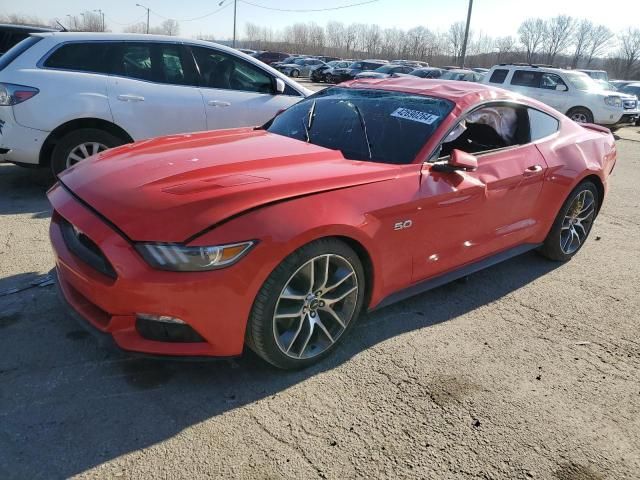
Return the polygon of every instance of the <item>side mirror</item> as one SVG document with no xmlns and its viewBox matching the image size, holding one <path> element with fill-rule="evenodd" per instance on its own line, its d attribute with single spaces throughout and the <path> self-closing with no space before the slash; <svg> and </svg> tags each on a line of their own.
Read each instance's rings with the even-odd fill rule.
<svg viewBox="0 0 640 480">
<path fill-rule="evenodd" d="M 559 84 L 561 85 L 556 85 L 556 86 L 555 90 L 557 91 L 566 92 L 568 89 L 566 85 L 563 85 Z"/>
<path fill-rule="evenodd" d="M 285 90 L 286 86 L 284 81 L 280 78 L 275 77 L 275 93 L 278 94 L 283 94 Z"/>
<path fill-rule="evenodd" d="M 450 173 L 461 170 L 464 171 L 473 171 L 477 169 L 478 165 L 476 157 L 466 152 L 455 149 L 451 152 L 448 162 L 444 162 L 434 163 L 430 169 L 437 172 Z"/>
</svg>

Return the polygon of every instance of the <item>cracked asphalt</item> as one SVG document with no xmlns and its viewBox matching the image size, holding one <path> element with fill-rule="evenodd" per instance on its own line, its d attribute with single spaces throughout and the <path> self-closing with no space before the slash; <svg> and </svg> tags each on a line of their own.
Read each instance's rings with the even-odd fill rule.
<svg viewBox="0 0 640 480">
<path fill-rule="evenodd" d="M 31 286 L 54 266 L 46 232 L 50 214 L 45 195 L 47 173 L 0 164 L 0 479 L 43 479 L 70 478 L 326 478 L 557 479 L 561 480 L 630 479 L 640 478 L 640 161 L 640 128 L 629 128 L 620 133 L 619 158 L 605 205 L 583 250 L 568 264 L 552 263 L 531 253 L 361 318 L 336 355 L 317 366 L 301 372 L 274 371 L 249 353 L 236 360 L 198 363 L 146 359 L 110 349 L 102 339 L 89 334 L 59 307 L 53 286 Z"/>
</svg>

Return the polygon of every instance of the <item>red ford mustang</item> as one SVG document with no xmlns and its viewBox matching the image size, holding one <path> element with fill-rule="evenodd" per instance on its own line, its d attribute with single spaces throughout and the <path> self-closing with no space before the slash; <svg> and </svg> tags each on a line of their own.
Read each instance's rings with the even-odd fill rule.
<svg viewBox="0 0 640 480">
<path fill-rule="evenodd" d="M 359 80 L 321 91 L 293 106 L 262 127 L 178 135 L 144 141 L 106 151 L 66 171 L 48 194 L 54 209 L 50 233 L 55 252 L 61 294 L 70 308 L 126 350 L 165 355 L 226 356 L 240 355 L 245 344 L 270 363 L 282 368 L 301 368 L 328 355 L 351 328 L 362 310 L 379 308 L 535 248 L 552 260 L 567 261 L 583 246 L 602 202 L 616 157 L 615 140 L 606 128 L 577 124 L 539 102 L 481 84 L 404 78 L 381 80 Z"/>
</svg>

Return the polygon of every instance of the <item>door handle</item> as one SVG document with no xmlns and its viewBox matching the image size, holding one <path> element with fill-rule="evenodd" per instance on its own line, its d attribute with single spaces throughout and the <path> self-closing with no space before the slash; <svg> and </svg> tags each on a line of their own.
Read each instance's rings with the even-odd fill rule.
<svg viewBox="0 0 640 480">
<path fill-rule="evenodd" d="M 543 168 L 541 165 L 534 165 L 529 167 L 523 172 L 524 176 L 530 176 L 538 174 L 538 173 L 542 172 Z"/>
<path fill-rule="evenodd" d="M 130 102 L 140 102 L 145 100 L 146 99 L 142 96 L 126 94 L 122 94 L 117 96 L 117 99 L 121 101 Z"/>
<path fill-rule="evenodd" d="M 219 107 L 227 107 L 231 105 L 231 103 L 230 102 L 215 100 L 211 100 L 206 103 L 210 106 Z"/>
</svg>

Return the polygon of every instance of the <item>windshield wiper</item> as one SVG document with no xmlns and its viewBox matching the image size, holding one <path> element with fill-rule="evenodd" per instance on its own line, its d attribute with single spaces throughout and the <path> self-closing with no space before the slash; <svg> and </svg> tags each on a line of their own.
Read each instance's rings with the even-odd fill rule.
<svg viewBox="0 0 640 480">
<path fill-rule="evenodd" d="M 357 105 L 353 104 L 351 104 L 351 105 L 354 109 L 358 115 L 360 123 L 364 133 L 366 143 L 367 143 L 369 157 L 370 161 L 372 158 L 372 154 L 371 145 L 368 134 L 365 120 L 363 115 L 360 109 Z"/>
<path fill-rule="evenodd" d="M 314 100 L 308 112 L 308 120 L 307 122 L 303 116 L 302 120 L 301 118 L 305 132 L 306 140 L 308 144 L 310 141 L 310 130 L 312 126 L 314 120 L 314 116 L 316 107 L 316 100 Z"/>
</svg>

